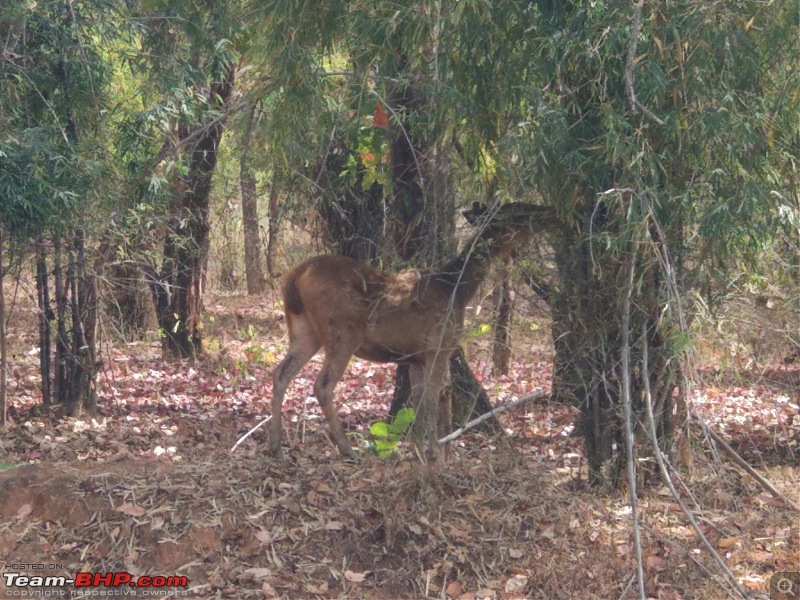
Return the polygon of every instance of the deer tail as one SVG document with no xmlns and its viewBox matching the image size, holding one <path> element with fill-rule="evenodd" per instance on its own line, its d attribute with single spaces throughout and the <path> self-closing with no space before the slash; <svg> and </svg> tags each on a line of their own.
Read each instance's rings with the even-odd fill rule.
<svg viewBox="0 0 800 600">
<path fill-rule="evenodd" d="M 285 310 L 294 314 L 299 315 L 303 313 L 304 307 L 301 294 L 297 286 L 296 277 L 292 277 L 285 284 L 283 297 Z"/>
</svg>

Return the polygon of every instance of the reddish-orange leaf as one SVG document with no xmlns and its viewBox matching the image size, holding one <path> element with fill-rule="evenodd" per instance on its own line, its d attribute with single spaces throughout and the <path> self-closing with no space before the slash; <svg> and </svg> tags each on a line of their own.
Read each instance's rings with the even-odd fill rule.
<svg viewBox="0 0 800 600">
<path fill-rule="evenodd" d="M 379 128 L 388 129 L 389 122 L 387 113 L 383 105 L 380 101 L 377 101 L 375 106 L 374 119 L 374 126 Z"/>
</svg>

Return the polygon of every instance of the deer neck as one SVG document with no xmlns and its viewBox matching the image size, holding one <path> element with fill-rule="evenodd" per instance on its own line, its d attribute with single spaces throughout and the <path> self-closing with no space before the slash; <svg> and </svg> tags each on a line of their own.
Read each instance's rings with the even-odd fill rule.
<svg viewBox="0 0 800 600">
<path fill-rule="evenodd" d="M 489 273 L 490 265 L 489 242 L 479 237 L 465 247 L 460 254 L 449 262 L 442 270 L 443 281 L 451 288 L 456 305 L 463 308 L 475 294 L 480 285 Z"/>
</svg>

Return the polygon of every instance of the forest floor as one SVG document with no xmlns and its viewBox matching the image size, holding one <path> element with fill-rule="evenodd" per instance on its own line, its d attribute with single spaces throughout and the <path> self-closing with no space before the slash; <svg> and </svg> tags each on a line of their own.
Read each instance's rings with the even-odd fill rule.
<svg viewBox="0 0 800 600">
<path fill-rule="evenodd" d="M 241 297 L 220 297 L 208 303 L 207 355 L 193 363 L 169 364 L 161 360 L 158 340 L 104 347 L 105 361 L 99 380 L 99 416 L 61 419 L 39 407 L 36 326 L 12 326 L 11 426 L 0 439 L 0 511 L 0 558 L 6 573 L 73 577 L 79 572 L 187 577 L 186 588 L 99 590 L 139 596 L 159 593 L 192 598 L 511 598 L 574 599 L 635 597 L 628 587 L 636 570 L 627 495 L 606 496 L 587 487 L 582 440 L 572 434 L 576 411 L 541 398 L 501 415 L 505 436 L 469 433 L 453 443 L 447 461 L 426 469 L 409 453 L 386 460 L 364 452 L 353 462 L 338 457 L 311 391 L 319 359 L 312 361 L 291 386 L 283 413 L 290 447 L 283 462 L 265 456 L 267 436 L 263 427 L 230 452 L 242 435 L 270 413 L 271 375 L 285 342 L 279 311 Z M 767 598 L 775 574 L 800 571 L 800 528 L 796 514 L 710 446 L 698 425 L 676 474 L 679 490 L 743 588 Z M 798 501 L 800 426 L 800 369 L 782 364 L 772 370 L 715 372 L 711 368 L 692 392 L 693 413 L 724 435 L 741 455 L 788 496 Z M 732 593 L 664 485 L 643 488 L 639 502 L 648 597 L 667 600 L 728 598 Z M 517 322 L 516 358 L 509 376 L 493 377 L 487 335 L 468 335 L 467 357 L 494 402 L 500 404 L 549 386 L 550 360 L 546 323 L 531 317 Z M 384 419 L 391 398 L 393 368 L 354 360 L 338 389 L 339 411 L 355 445 L 363 446 L 369 425 Z M 0 580 L 0 597 L 21 597 L 5 577 Z M 800 586 L 800 575 L 787 576 Z"/>
</svg>

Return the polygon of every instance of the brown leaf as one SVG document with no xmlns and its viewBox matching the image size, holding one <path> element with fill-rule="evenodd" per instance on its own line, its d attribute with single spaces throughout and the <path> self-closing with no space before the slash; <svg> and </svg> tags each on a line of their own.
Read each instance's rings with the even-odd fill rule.
<svg viewBox="0 0 800 600">
<path fill-rule="evenodd" d="M 741 538 L 740 536 L 731 536 L 733 537 L 722 538 L 718 543 L 718 547 L 721 549 L 727 549 L 737 545 L 740 542 Z"/>
<path fill-rule="evenodd" d="M 555 536 L 555 522 L 551 521 L 544 520 L 539 523 L 541 529 L 540 534 L 543 537 L 553 539 Z"/>
<path fill-rule="evenodd" d="M 453 581 L 448 584 L 445 591 L 448 596 L 452 598 L 455 597 L 459 597 L 462 593 L 462 584 L 457 581 Z"/>
<path fill-rule="evenodd" d="M 269 600 L 272 600 L 279 597 L 275 589 L 268 583 L 264 582 L 262 585 L 262 593 L 264 597 Z"/>
<path fill-rule="evenodd" d="M 655 555 L 650 555 L 645 558 L 645 566 L 649 569 L 659 571 L 663 571 L 666 566 L 666 561 L 662 557 Z"/>
<path fill-rule="evenodd" d="M 388 125 L 389 125 L 387 112 L 380 101 L 376 101 L 376 104 L 374 114 L 374 118 L 373 122 L 375 127 L 383 128 L 384 129 L 388 129 Z"/>
<path fill-rule="evenodd" d="M 239 581 L 256 581 L 271 577 L 273 573 L 270 569 L 264 568 L 253 567 L 245 570 L 239 577 Z"/>
<path fill-rule="evenodd" d="M 306 584 L 305 588 L 307 592 L 317 595 L 323 595 L 327 593 L 329 586 L 327 582 L 323 582 L 319 585 L 311 584 Z"/>
<path fill-rule="evenodd" d="M 350 570 L 345 570 L 344 575 L 345 579 L 353 583 L 360 583 L 364 582 L 366 578 L 370 571 L 366 571 L 361 573 L 354 572 Z"/>
<path fill-rule="evenodd" d="M 146 513 L 146 509 L 131 503 L 124 503 L 117 508 L 117 511 L 122 513 L 127 516 L 136 517 L 141 517 Z"/>
<path fill-rule="evenodd" d="M 515 575 L 506 581 L 504 591 L 507 593 L 519 593 L 523 591 L 527 585 L 528 581 L 527 577 L 523 575 Z"/>
</svg>

